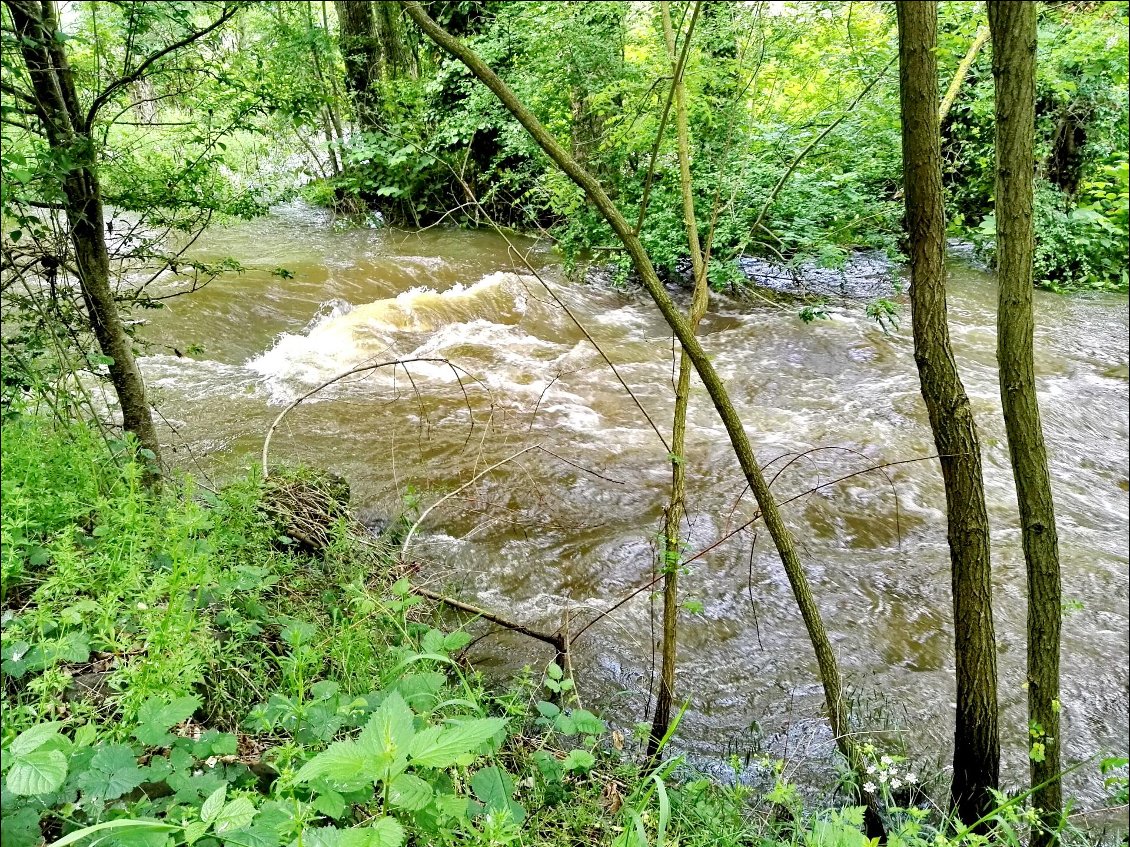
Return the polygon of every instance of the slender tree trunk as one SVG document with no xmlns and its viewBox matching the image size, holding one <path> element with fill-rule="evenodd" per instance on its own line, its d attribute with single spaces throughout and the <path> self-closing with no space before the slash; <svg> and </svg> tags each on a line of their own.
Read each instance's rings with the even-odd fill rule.
<svg viewBox="0 0 1130 847">
<path fill-rule="evenodd" d="M 319 47 L 316 41 L 311 37 L 310 48 L 316 80 L 318 80 L 323 96 L 323 104 L 319 112 L 327 147 L 327 152 L 331 168 L 331 174 L 336 177 L 342 172 L 338 157 L 335 142 L 335 127 L 336 117 L 333 112 L 333 99 L 327 85 L 326 76 L 323 72 Z M 312 37 L 316 28 L 312 11 L 308 3 L 304 4 L 308 29 Z"/>
<path fill-rule="evenodd" d="M 725 386 L 689 324 L 665 290 L 643 246 L 632 227 L 593 176 L 582 168 L 478 55 L 437 25 L 417 2 L 402 0 L 402 5 L 424 33 L 443 50 L 458 59 L 488 87 L 562 171 L 580 187 L 609 224 L 625 248 L 642 283 L 681 344 L 704 385 L 725 428 L 743 472 L 756 499 L 763 519 L 778 551 L 816 655 L 831 729 L 840 751 L 854 768 L 861 760 L 849 726 L 838 663 L 796 549 L 796 545 L 753 452 L 746 430 Z"/>
<path fill-rule="evenodd" d="M 930 0 L 897 3 L 906 218 L 911 260 L 911 299 L 915 357 L 922 391 L 941 464 L 947 504 L 952 580 L 957 691 L 952 802 L 961 819 L 970 824 L 989 808 L 999 777 L 999 739 L 997 701 L 997 674 L 993 620 L 989 526 L 982 477 L 980 445 L 968 398 L 959 375 L 950 342 L 947 318 L 944 225 L 936 67 L 937 5 Z"/>
<path fill-rule="evenodd" d="M 341 102 L 341 96 L 338 88 L 336 72 L 331 58 L 329 63 L 331 68 L 328 74 L 331 98 L 329 108 L 329 114 L 339 152 L 344 149 L 345 138 L 339 116 L 337 107 Z M 330 29 L 327 4 L 326 0 L 321 0 L 322 25 L 325 32 L 329 33 Z"/>
<path fill-rule="evenodd" d="M 671 445 L 672 479 L 670 498 L 664 514 L 664 546 L 661 563 L 664 570 L 662 659 L 660 681 L 647 751 L 649 758 L 653 758 L 670 725 L 677 660 L 678 580 L 682 557 L 681 528 L 686 511 L 686 467 L 685 440 L 690 391 L 691 363 L 685 351 L 681 349 L 675 395 L 675 405 Z M 660 13 L 665 41 L 674 79 L 678 155 L 683 213 L 694 279 L 692 301 L 687 318 L 691 332 L 695 332 L 706 312 L 709 300 L 705 259 L 696 221 L 690 167 L 691 152 L 686 91 L 681 75 L 677 75 L 676 41 L 668 4 L 661 4 Z"/>
<path fill-rule="evenodd" d="M 374 128 L 377 124 L 380 102 L 379 91 L 381 76 L 381 58 L 376 37 L 376 24 L 371 0 L 334 0 L 339 24 L 339 43 L 346 70 L 345 78 L 347 90 L 353 103 L 356 125 L 366 131 Z"/>
<path fill-rule="evenodd" d="M 1059 682 L 1061 611 L 1061 580 L 1057 534 L 1049 470 L 1036 391 L 1033 356 L 1033 200 L 1035 84 L 1037 36 L 1036 9 L 1034 2 L 990 2 L 988 12 L 993 44 L 992 60 L 996 103 L 996 201 L 999 303 L 997 324 L 1000 388 L 1010 456 L 1017 492 L 1028 587 L 1027 647 L 1027 680 L 1030 729 L 1033 745 L 1030 755 L 1034 805 L 1041 810 L 1046 830 L 1032 831 L 1032 845 L 1052 844 L 1061 817 Z"/>
<path fill-rule="evenodd" d="M 111 288 L 104 213 L 95 163 L 93 141 L 78 100 L 63 42 L 55 38 L 58 27 L 52 2 L 35 3 L 28 0 L 5 0 L 21 40 L 20 48 L 52 153 L 70 164 L 62 183 L 64 202 L 82 295 L 92 328 L 102 354 L 113 361 L 109 366 L 111 380 L 122 412 L 124 429 L 136 437 L 141 448 L 149 452 L 144 481 L 153 488 L 160 482 L 160 446 L 143 382 Z"/>
</svg>

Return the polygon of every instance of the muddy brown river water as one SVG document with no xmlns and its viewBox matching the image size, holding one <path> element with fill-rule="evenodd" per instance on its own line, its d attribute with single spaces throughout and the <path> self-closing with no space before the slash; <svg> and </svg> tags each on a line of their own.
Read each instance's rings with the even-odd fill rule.
<svg viewBox="0 0 1130 847">
<path fill-rule="evenodd" d="M 468 486 L 431 513 L 414 548 L 428 576 L 474 603 L 552 631 L 566 615 L 573 630 L 651 576 L 669 473 L 666 449 L 590 343 L 498 237 L 483 233 L 335 228 L 323 214 L 296 204 L 257 221 L 212 230 L 193 248 L 196 259 L 233 256 L 249 268 L 145 317 L 152 353 L 141 361 L 181 466 L 220 477 L 257 460 L 265 429 L 286 403 L 344 370 L 371 361 L 443 358 L 463 369 L 462 380 L 436 361 L 346 379 L 291 412 L 272 442 L 272 461 L 310 461 L 346 476 L 363 515 L 398 514 L 411 491 L 426 506 L 510 454 L 541 444 Z M 1126 296 L 1060 296 L 1037 294 L 1037 368 L 1058 513 L 1067 611 L 1063 642 L 1064 741 L 1068 763 L 1128 750 L 1128 688 L 1128 317 Z M 937 462 L 920 461 L 858 476 L 793 502 L 785 509 L 851 689 L 861 728 L 890 730 L 925 767 L 944 759 L 952 736 L 953 658 L 943 492 Z M 790 308 L 714 297 L 702 339 L 732 391 L 762 461 L 780 469 L 794 454 L 819 448 L 787 468 L 774 483 L 780 499 L 873 465 L 930 456 L 934 451 L 911 353 L 908 308 L 902 303 L 902 327 L 888 334 L 865 316 L 862 303 L 832 303 L 829 319 L 805 325 Z M 763 750 L 798 762 L 828 754 L 812 654 L 784 574 L 767 538 L 742 532 L 690 565 L 683 590 L 703 611 L 683 616 L 678 694 L 690 700 L 677 743 L 707 768 Z M 995 373 L 995 287 L 991 276 L 956 258 L 951 263 L 950 314 L 956 352 L 982 435 L 993 537 L 995 600 L 1007 785 L 1025 783 L 1024 572 Z M 548 249 L 522 241 L 534 264 L 602 346 L 661 431 L 670 431 L 673 342 L 655 307 L 641 294 L 566 282 Z M 584 634 L 575 657 L 583 697 L 628 724 L 642 719 L 653 662 L 652 601 L 646 591 Z M 700 388 L 693 397 L 686 459 L 689 475 L 688 551 L 700 551 L 745 522 L 753 510 L 722 427 Z M 504 672 L 550 659 L 539 645 L 500 634 L 477 643 L 473 657 L 487 671 Z M 1091 804 L 1102 800 L 1096 761 L 1068 777 Z M 204 352 L 178 359 L 170 350 L 194 345 Z"/>
</svg>

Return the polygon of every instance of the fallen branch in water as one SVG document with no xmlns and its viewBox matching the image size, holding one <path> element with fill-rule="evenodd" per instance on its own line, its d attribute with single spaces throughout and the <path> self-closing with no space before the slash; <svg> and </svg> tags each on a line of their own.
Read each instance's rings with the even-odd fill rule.
<svg viewBox="0 0 1130 847">
<path fill-rule="evenodd" d="M 553 633 L 547 633 L 501 617 L 489 611 L 462 601 L 442 595 L 422 587 L 412 586 L 410 592 L 454 609 L 468 613 L 510 630 L 550 645 L 555 649 L 559 660 L 568 661 L 568 643 L 564 634 L 559 630 Z"/>
</svg>

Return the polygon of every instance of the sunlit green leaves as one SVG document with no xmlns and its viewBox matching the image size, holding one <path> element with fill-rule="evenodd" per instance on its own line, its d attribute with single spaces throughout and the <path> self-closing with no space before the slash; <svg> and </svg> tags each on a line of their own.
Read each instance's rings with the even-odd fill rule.
<svg viewBox="0 0 1130 847">
<path fill-rule="evenodd" d="M 60 749 L 44 749 L 55 747 L 58 741 L 65 741 L 58 730 L 60 723 L 52 722 L 30 728 L 16 737 L 4 753 L 5 783 L 8 791 L 17 796 L 31 796 L 51 793 L 58 789 L 66 778 L 68 767 L 66 755 Z"/>
<path fill-rule="evenodd" d="M 467 720 L 445 728 L 433 727 L 418 734 L 413 740 L 409 750 L 412 763 L 417 766 L 437 768 L 449 767 L 477 749 L 504 729 L 507 721 L 497 718 Z"/>
<path fill-rule="evenodd" d="M 136 739 L 147 746 L 166 746 L 175 738 L 166 730 L 188 719 L 201 705 L 199 698 L 192 696 L 185 696 L 168 703 L 157 697 L 150 698 L 141 707 L 138 714 L 139 724 L 133 734 Z"/>
</svg>

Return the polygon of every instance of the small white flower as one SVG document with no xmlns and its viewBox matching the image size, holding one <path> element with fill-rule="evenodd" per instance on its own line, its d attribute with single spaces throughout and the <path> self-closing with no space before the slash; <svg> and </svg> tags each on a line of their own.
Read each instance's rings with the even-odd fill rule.
<svg viewBox="0 0 1130 847">
<path fill-rule="evenodd" d="M 139 610 L 147 610 L 148 608 L 147 604 L 143 602 L 138 602 L 136 608 Z"/>
<path fill-rule="evenodd" d="M 203 771 L 199 769 L 197 769 L 193 771 L 193 776 L 201 776 L 203 775 Z"/>
<path fill-rule="evenodd" d="M 886 771 L 879 771 L 878 778 L 880 783 L 886 783 L 888 780 L 888 775 Z"/>
<path fill-rule="evenodd" d="M 867 774 L 871 775 L 875 774 L 877 769 L 874 764 L 869 764 L 866 769 Z"/>
<path fill-rule="evenodd" d="M 913 784 L 917 782 L 917 775 L 913 772 L 907 772 L 905 778 L 905 782 L 909 784 Z"/>
<path fill-rule="evenodd" d="M 869 781 L 863 785 L 863 789 L 866 793 L 871 794 L 875 793 L 876 788 L 875 784 Z"/>
<path fill-rule="evenodd" d="M 900 779 L 895 778 L 890 781 L 890 786 L 892 790 L 896 790 L 900 788 L 903 784 Z"/>
<path fill-rule="evenodd" d="M 214 756 L 210 756 L 205 762 L 209 768 L 214 768 L 218 761 L 218 757 Z"/>
<path fill-rule="evenodd" d="M 880 763 L 885 766 L 889 766 L 893 764 L 893 761 L 891 757 L 887 755 L 883 755 L 880 759 Z"/>
</svg>

